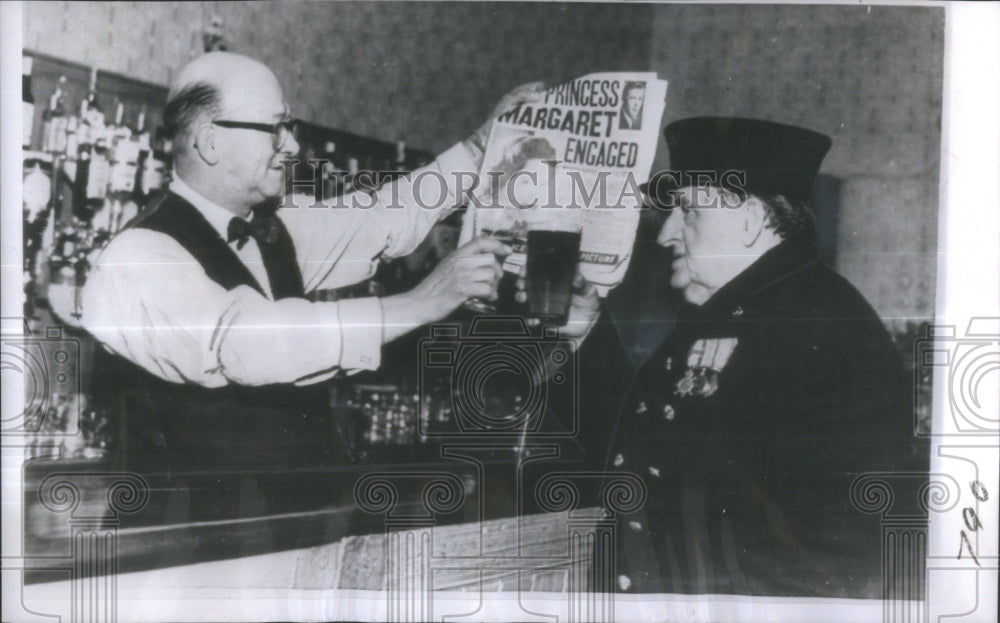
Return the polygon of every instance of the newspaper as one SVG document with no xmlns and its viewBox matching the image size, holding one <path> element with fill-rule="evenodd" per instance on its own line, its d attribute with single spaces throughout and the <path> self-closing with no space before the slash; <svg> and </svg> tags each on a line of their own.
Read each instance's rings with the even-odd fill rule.
<svg viewBox="0 0 1000 623">
<path fill-rule="evenodd" d="M 514 107 L 493 121 L 486 147 L 480 176 L 483 191 L 470 203 L 459 244 L 478 236 L 492 236 L 508 242 L 515 251 L 505 259 L 504 270 L 517 273 L 525 261 L 527 228 L 544 221 L 546 227 L 581 229 L 579 269 L 583 276 L 597 287 L 601 297 L 622 281 L 631 257 L 643 197 L 638 186 L 649 178 L 658 142 L 668 83 L 651 72 L 593 73 L 547 90 L 543 99 Z"/>
</svg>

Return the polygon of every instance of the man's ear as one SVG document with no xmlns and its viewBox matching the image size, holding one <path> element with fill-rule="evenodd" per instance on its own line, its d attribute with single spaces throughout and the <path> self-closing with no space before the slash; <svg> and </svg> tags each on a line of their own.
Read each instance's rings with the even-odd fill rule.
<svg viewBox="0 0 1000 623">
<path fill-rule="evenodd" d="M 218 163 L 221 157 L 218 141 L 219 136 L 214 125 L 209 123 L 201 123 L 196 127 L 193 139 L 193 146 L 194 150 L 203 161 L 210 165 L 214 165 Z"/>
<path fill-rule="evenodd" d="M 756 197 L 750 195 L 744 203 L 743 209 L 744 217 L 744 229 L 742 242 L 746 248 L 752 247 L 760 237 L 767 225 L 768 217 L 768 211 L 760 200 Z"/>
</svg>

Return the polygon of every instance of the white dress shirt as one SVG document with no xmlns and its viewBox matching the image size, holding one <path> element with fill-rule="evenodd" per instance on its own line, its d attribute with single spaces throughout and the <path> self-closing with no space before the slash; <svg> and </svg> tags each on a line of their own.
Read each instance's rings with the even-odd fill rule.
<svg viewBox="0 0 1000 623">
<path fill-rule="evenodd" d="M 247 285 L 228 291 L 209 278 L 197 260 L 169 235 L 134 227 L 119 233 L 100 254 L 82 291 L 82 323 L 106 348 L 165 380 L 212 387 L 282 383 L 310 384 L 328 379 L 340 369 L 349 371 L 378 369 L 381 360 L 382 314 L 378 298 L 349 299 L 336 302 L 310 302 L 304 299 L 272 300 L 270 284 L 255 240 L 249 239 L 242 249 L 231 247 L 269 295 L 264 296 Z M 313 202 L 312 197 L 292 197 L 278 213 L 294 244 L 306 292 L 346 286 L 373 277 L 380 257 L 401 257 L 416 248 L 436 222 L 464 201 L 461 177 L 453 172 L 476 172 L 476 164 L 461 143 L 444 152 L 434 163 L 382 187 L 370 197 L 358 194 L 332 206 Z M 181 180 L 176 178 L 170 189 L 193 205 L 225 240 L 232 213 L 202 197 Z"/>
</svg>

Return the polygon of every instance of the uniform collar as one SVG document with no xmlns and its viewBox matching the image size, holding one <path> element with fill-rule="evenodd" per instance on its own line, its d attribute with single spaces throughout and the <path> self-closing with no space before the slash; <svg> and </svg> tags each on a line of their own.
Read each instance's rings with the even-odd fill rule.
<svg viewBox="0 0 1000 623">
<path fill-rule="evenodd" d="M 807 267 L 819 261 L 818 251 L 811 237 L 804 234 L 799 234 L 781 242 L 767 251 L 746 269 L 722 287 L 700 307 L 690 306 L 686 315 L 692 318 L 699 318 L 738 317 L 742 312 L 739 304 L 760 292 L 780 282 Z"/>
<path fill-rule="evenodd" d="M 228 240 L 228 229 L 230 221 L 235 217 L 240 218 L 232 212 L 206 198 L 196 191 L 175 173 L 169 187 L 170 191 L 184 199 L 199 211 L 212 227 L 224 240 Z"/>
</svg>

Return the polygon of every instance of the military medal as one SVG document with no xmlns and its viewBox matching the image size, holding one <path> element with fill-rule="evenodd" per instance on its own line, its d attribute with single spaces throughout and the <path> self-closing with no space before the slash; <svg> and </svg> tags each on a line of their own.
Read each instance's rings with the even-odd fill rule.
<svg viewBox="0 0 1000 623">
<path fill-rule="evenodd" d="M 719 386 L 719 374 L 728 362 L 738 343 L 737 338 L 717 338 L 715 339 L 702 339 L 695 342 L 688 354 L 687 368 L 684 376 L 676 384 L 675 395 L 681 397 L 692 396 L 709 397 L 717 391 Z"/>
</svg>

